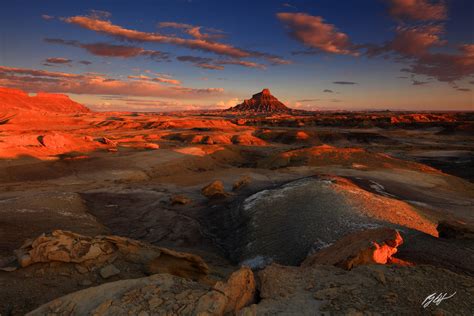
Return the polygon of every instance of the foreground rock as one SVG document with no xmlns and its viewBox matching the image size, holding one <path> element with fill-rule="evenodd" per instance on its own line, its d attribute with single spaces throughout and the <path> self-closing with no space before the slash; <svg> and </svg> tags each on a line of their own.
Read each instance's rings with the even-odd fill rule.
<svg viewBox="0 0 474 316">
<path fill-rule="evenodd" d="M 332 245 L 319 251 L 314 254 L 309 256 L 302 264 L 302 266 L 311 266 L 317 264 L 335 265 L 344 269 L 349 270 L 358 265 L 371 264 L 385 264 L 391 261 L 392 257 L 397 251 L 397 247 L 404 242 L 399 232 L 393 229 L 385 228 L 378 228 L 363 231 L 351 234 L 344 237 Z"/>
<path fill-rule="evenodd" d="M 172 197 L 171 195 L 170 201 L 171 205 L 184 205 L 188 204 L 192 202 L 193 201 L 184 195 L 173 195 Z"/>
<path fill-rule="evenodd" d="M 430 266 L 401 267 L 392 265 L 366 265 L 356 267 L 350 271 L 346 271 L 333 266 L 323 265 L 317 265 L 310 267 L 290 267 L 273 264 L 258 273 L 260 281 L 260 302 L 245 308 L 240 312 L 244 315 L 319 315 L 323 313 L 331 315 L 423 315 L 427 314 L 460 315 L 468 315 L 472 313 L 472 302 L 470 298 L 474 293 L 474 279 L 442 269 Z M 448 297 L 456 292 L 452 298 L 445 300 L 438 306 L 434 303 L 429 304 L 425 309 L 421 305 L 425 298 L 435 292 L 446 292 Z"/>
<path fill-rule="evenodd" d="M 219 282 L 213 287 L 189 280 L 167 274 L 157 274 L 145 278 L 125 280 L 109 283 L 79 291 L 54 300 L 29 313 L 28 315 L 108 315 L 112 316 L 125 315 L 221 315 L 227 313 L 234 313 L 254 301 L 255 291 L 255 283 L 252 271 L 246 267 L 232 274 L 228 282 Z"/>
<path fill-rule="evenodd" d="M 127 238 L 116 236 L 104 236 L 88 237 L 66 231 L 57 230 L 48 235 L 44 234 L 33 240 L 27 241 L 16 253 L 17 259 L 22 268 L 37 263 L 60 262 L 77 264 L 89 270 L 99 267 L 103 267 L 120 258 L 124 260 L 146 266 L 150 273 L 168 273 L 195 280 L 205 280 L 209 272 L 207 264 L 198 256 L 186 253 L 177 252 L 169 249 L 152 246 L 148 244 Z M 104 273 L 104 278 L 117 274 L 116 269 L 108 268 Z"/>
</svg>

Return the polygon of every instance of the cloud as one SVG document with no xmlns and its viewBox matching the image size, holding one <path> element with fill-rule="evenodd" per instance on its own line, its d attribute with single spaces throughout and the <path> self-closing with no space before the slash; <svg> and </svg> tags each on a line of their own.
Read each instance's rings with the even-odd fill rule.
<svg viewBox="0 0 474 316">
<path fill-rule="evenodd" d="M 44 61 L 51 64 L 68 64 L 72 62 L 72 60 L 71 59 L 56 57 L 51 57 L 53 58 L 48 58 Z"/>
<path fill-rule="evenodd" d="M 244 101 L 242 100 L 237 98 L 233 98 L 226 101 L 220 101 L 216 103 L 216 106 L 219 108 L 227 108 L 232 107 Z"/>
<path fill-rule="evenodd" d="M 425 85 L 429 83 L 430 82 L 424 81 L 420 81 L 413 79 L 412 81 L 412 85 Z"/>
<path fill-rule="evenodd" d="M 303 13 L 278 13 L 277 18 L 289 27 L 291 36 L 313 50 L 318 51 L 335 54 L 350 55 L 358 55 L 350 41 L 348 36 L 345 33 L 339 32 L 335 26 L 324 22 L 323 18 L 319 16 L 313 16 Z"/>
<path fill-rule="evenodd" d="M 221 88 L 203 88 L 199 89 L 177 86 L 172 86 L 162 85 L 163 81 L 157 80 L 144 81 L 142 80 L 125 80 L 108 77 L 102 74 L 87 73 L 81 74 L 74 74 L 41 70 L 0 66 L 0 86 L 12 87 L 34 92 L 39 91 L 58 93 L 92 94 L 95 95 L 125 95 L 147 97 L 160 97 L 174 99 L 191 99 L 204 98 L 221 95 L 224 90 Z"/>
<path fill-rule="evenodd" d="M 236 59 L 216 59 L 205 57 L 193 56 L 186 55 L 182 56 L 177 56 L 176 59 L 183 62 L 191 62 L 194 66 L 206 69 L 220 70 L 224 69 L 223 65 L 237 65 L 245 67 L 252 68 L 265 69 L 266 67 L 265 65 L 253 62 Z"/>
<path fill-rule="evenodd" d="M 158 25 L 159 28 L 171 28 L 180 29 L 189 35 L 197 39 L 208 40 L 212 40 L 219 39 L 224 37 L 223 31 L 212 28 L 204 28 L 200 26 L 196 26 L 188 24 L 173 22 L 160 22 Z M 202 33 L 200 29 L 204 29 L 209 33 Z"/>
<path fill-rule="evenodd" d="M 327 89 L 323 90 L 324 93 L 333 93 L 333 90 Z"/>
<path fill-rule="evenodd" d="M 250 56 L 250 54 L 244 50 L 234 47 L 232 45 L 200 39 L 188 39 L 172 36 L 165 35 L 157 33 L 143 32 L 124 28 L 120 26 L 112 24 L 111 22 L 85 16 L 74 16 L 63 19 L 68 23 L 74 24 L 93 31 L 126 40 L 144 42 L 150 42 L 179 45 L 192 49 L 196 49 L 208 52 L 212 52 L 217 54 L 240 58 Z"/>
<path fill-rule="evenodd" d="M 333 84 L 344 85 L 354 85 L 358 84 L 358 83 L 350 81 L 334 81 Z"/>
<path fill-rule="evenodd" d="M 298 100 L 296 101 L 302 103 L 311 102 L 320 101 L 320 99 L 303 99 L 302 100 Z"/>
<path fill-rule="evenodd" d="M 444 28 L 440 25 L 426 25 L 422 26 L 407 27 L 403 26 L 397 27 L 394 39 L 381 46 L 373 45 L 367 45 L 367 55 L 370 57 L 387 53 L 396 53 L 403 57 L 421 56 L 427 53 L 429 49 L 435 46 L 441 46 L 446 44 L 446 41 L 440 40 L 440 35 L 444 32 Z"/>
<path fill-rule="evenodd" d="M 224 66 L 217 65 L 211 64 L 202 63 L 200 64 L 195 64 L 196 66 L 204 69 L 215 70 L 223 70 L 224 68 Z"/>
<path fill-rule="evenodd" d="M 169 35 L 153 32 L 144 32 L 125 28 L 114 24 L 110 21 L 95 17 L 87 16 L 73 16 L 63 19 L 65 22 L 76 25 L 86 29 L 124 40 L 139 42 L 150 42 L 175 45 L 184 47 L 195 50 L 214 53 L 218 55 L 222 55 L 229 56 L 233 58 L 259 57 L 270 58 L 274 58 L 275 56 L 249 51 L 232 46 L 232 45 L 215 41 L 215 36 L 211 36 L 200 32 L 200 27 L 190 26 L 192 25 L 170 22 L 162 22 L 168 27 L 172 26 L 176 28 L 182 28 L 194 38 L 185 38 L 173 35 Z"/>
<path fill-rule="evenodd" d="M 94 19 L 105 20 L 109 19 L 112 15 L 110 12 L 101 10 L 97 10 L 91 9 L 88 14 L 87 16 Z"/>
<path fill-rule="evenodd" d="M 151 81 L 165 83 L 173 85 L 181 85 L 181 81 L 180 80 L 162 77 L 155 77 L 153 78 L 148 76 L 140 75 L 131 75 L 127 77 L 130 79 L 147 81 Z"/>
<path fill-rule="evenodd" d="M 457 88 L 456 90 L 464 92 L 468 92 L 472 90 L 468 88 Z"/>
<path fill-rule="evenodd" d="M 164 101 L 162 100 L 137 97 L 111 96 L 103 96 L 101 99 L 105 101 L 91 106 L 94 110 L 104 111 L 117 110 L 144 112 L 163 111 L 176 111 L 199 110 L 207 108 L 215 108 L 215 105 L 200 105 L 193 102 L 193 104 L 188 104 L 180 101 L 172 100 L 168 100 Z"/>
<path fill-rule="evenodd" d="M 447 9 L 445 1 L 417 0 L 387 0 L 389 7 L 389 13 L 392 17 L 400 19 L 406 19 L 416 21 L 439 21 L 447 19 Z"/>
<path fill-rule="evenodd" d="M 77 62 L 84 65 L 88 65 L 92 64 L 92 62 L 85 60 L 82 60 L 80 61 Z"/>
<path fill-rule="evenodd" d="M 92 43 L 88 44 L 79 42 L 74 40 L 69 40 L 46 38 L 44 41 L 49 43 L 67 45 L 82 48 L 94 55 L 104 57 L 111 57 L 128 58 L 140 56 L 146 56 L 151 58 L 156 61 L 169 60 L 169 54 L 165 52 L 158 51 L 152 50 L 146 50 L 142 48 L 134 46 L 123 45 L 119 45 L 104 43 Z"/>
<path fill-rule="evenodd" d="M 72 79 L 70 78 L 79 79 L 84 78 L 84 76 L 83 75 L 75 74 L 60 72 L 53 72 L 49 71 L 32 69 L 22 68 L 9 67 L 5 66 L 0 66 L 0 74 L 5 74 L 26 75 L 30 75 L 36 77 L 40 77 L 61 78 L 65 78 Z"/>
<path fill-rule="evenodd" d="M 238 65 L 249 68 L 266 69 L 266 67 L 265 65 L 253 62 L 235 59 L 227 59 L 223 60 L 218 60 L 214 62 L 220 65 L 227 65 L 225 64 L 232 65 Z"/>
<path fill-rule="evenodd" d="M 42 17 L 41 18 L 45 20 L 52 20 L 56 17 L 50 15 L 44 14 L 40 16 Z"/>
<path fill-rule="evenodd" d="M 382 55 L 386 58 L 394 57 L 395 61 L 409 65 L 400 71 L 409 73 L 413 76 L 418 75 L 434 78 L 438 81 L 451 83 L 468 77 L 474 75 L 474 44 L 465 44 L 458 47 L 457 53 L 434 53 L 430 51 L 434 48 L 444 46 L 448 43 L 440 38 L 444 33 L 444 26 L 441 24 L 431 24 L 411 26 L 397 26 L 394 39 L 382 45 L 360 45 L 366 49 L 366 56 L 371 57 Z M 418 0 L 412 3 L 419 4 Z"/>
<path fill-rule="evenodd" d="M 452 82 L 466 78 L 470 76 L 474 75 L 474 44 L 468 44 L 458 47 L 458 54 L 440 53 L 426 53 L 412 60 L 408 68 L 403 68 L 401 71 L 413 74 L 414 75 L 423 75 L 427 77 L 432 77 L 443 82 Z"/>
<path fill-rule="evenodd" d="M 289 3 L 283 3 L 282 6 L 293 9 L 297 9 L 297 7 L 293 5 L 292 5 Z"/>
</svg>

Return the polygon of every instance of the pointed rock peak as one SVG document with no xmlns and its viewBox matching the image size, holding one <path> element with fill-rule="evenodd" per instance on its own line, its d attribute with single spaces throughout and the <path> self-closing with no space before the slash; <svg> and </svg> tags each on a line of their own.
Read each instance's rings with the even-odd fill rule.
<svg viewBox="0 0 474 316">
<path fill-rule="evenodd" d="M 233 107 L 228 109 L 229 111 L 252 112 L 288 112 L 292 110 L 287 107 L 275 97 L 271 95 L 270 91 L 267 87 L 260 92 L 253 95 L 251 99 L 246 100 L 242 103 Z"/>
</svg>

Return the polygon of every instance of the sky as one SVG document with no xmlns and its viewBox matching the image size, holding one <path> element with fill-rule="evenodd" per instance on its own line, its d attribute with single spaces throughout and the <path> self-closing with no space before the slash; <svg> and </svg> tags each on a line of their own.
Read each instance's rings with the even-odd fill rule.
<svg viewBox="0 0 474 316">
<path fill-rule="evenodd" d="M 39 92 L 63 93 L 95 110 L 104 111 L 172 111 L 226 108 L 237 104 L 266 88 L 289 107 L 307 110 L 358 110 L 365 109 L 418 110 L 474 110 L 474 0 L 345 0 L 279 1 L 275 0 L 241 1 L 180 0 L 90 1 L 17 0 L 2 2 L 0 13 L 0 86 L 18 88 L 32 93 Z"/>
</svg>

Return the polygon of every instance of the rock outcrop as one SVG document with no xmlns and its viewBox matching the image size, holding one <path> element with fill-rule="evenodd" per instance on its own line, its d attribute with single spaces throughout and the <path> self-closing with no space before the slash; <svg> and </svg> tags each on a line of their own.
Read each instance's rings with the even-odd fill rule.
<svg viewBox="0 0 474 316">
<path fill-rule="evenodd" d="M 143 265 L 147 268 L 149 273 L 167 273 L 195 280 L 205 280 L 209 272 L 209 268 L 202 258 L 193 254 L 177 252 L 169 249 L 157 247 L 138 241 L 123 237 L 115 236 L 103 236 L 89 237 L 66 231 L 57 230 L 49 234 L 44 234 L 33 240 L 28 241 L 19 249 L 15 251 L 20 267 L 27 267 L 36 263 L 59 262 L 77 264 L 89 270 L 108 265 L 119 257 L 127 261 Z"/>
<path fill-rule="evenodd" d="M 305 259 L 301 266 L 309 266 L 317 264 L 335 265 L 344 269 L 349 270 L 358 265 L 371 264 L 385 264 L 389 262 L 397 251 L 397 247 L 404 242 L 399 232 L 393 229 L 385 228 L 377 228 L 375 229 L 370 229 L 350 234 L 342 238 L 330 246 L 320 250 L 314 254 Z"/>
<path fill-rule="evenodd" d="M 246 267 L 232 274 L 227 282 L 219 282 L 213 287 L 187 279 L 167 274 L 157 274 L 144 278 L 124 280 L 109 283 L 79 291 L 54 300 L 41 306 L 27 315 L 31 315 L 123 315 L 223 315 L 227 313 L 235 313 L 242 308 L 252 303 L 255 297 L 255 281 L 252 271 Z"/>
<path fill-rule="evenodd" d="M 228 111 L 251 112 L 280 112 L 282 113 L 292 111 L 287 107 L 275 97 L 271 94 L 269 89 L 263 89 L 260 93 L 254 94 L 251 99 L 244 100 L 244 102 L 228 109 Z"/>
<path fill-rule="evenodd" d="M 396 228 L 403 226 L 410 229 L 436 234 L 435 224 L 418 214 L 417 210 L 405 202 L 366 191 L 345 178 L 330 176 L 304 178 L 289 182 L 281 186 L 257 192 L 235 205 L 232 210 L 232 220 L 222 211 L 217 211 L 207 219 L 209 227 L 213 227 L 216 236 L 234 262 L 244 262 L 253 266 L 259 266 L 260 262 L 273 261 L 281 264 L 298 265 L 306 258 L 309 251 L 316 251 L 336 242 L 346 235 L 369 228 L 384 227 Z"/>
</svg>

